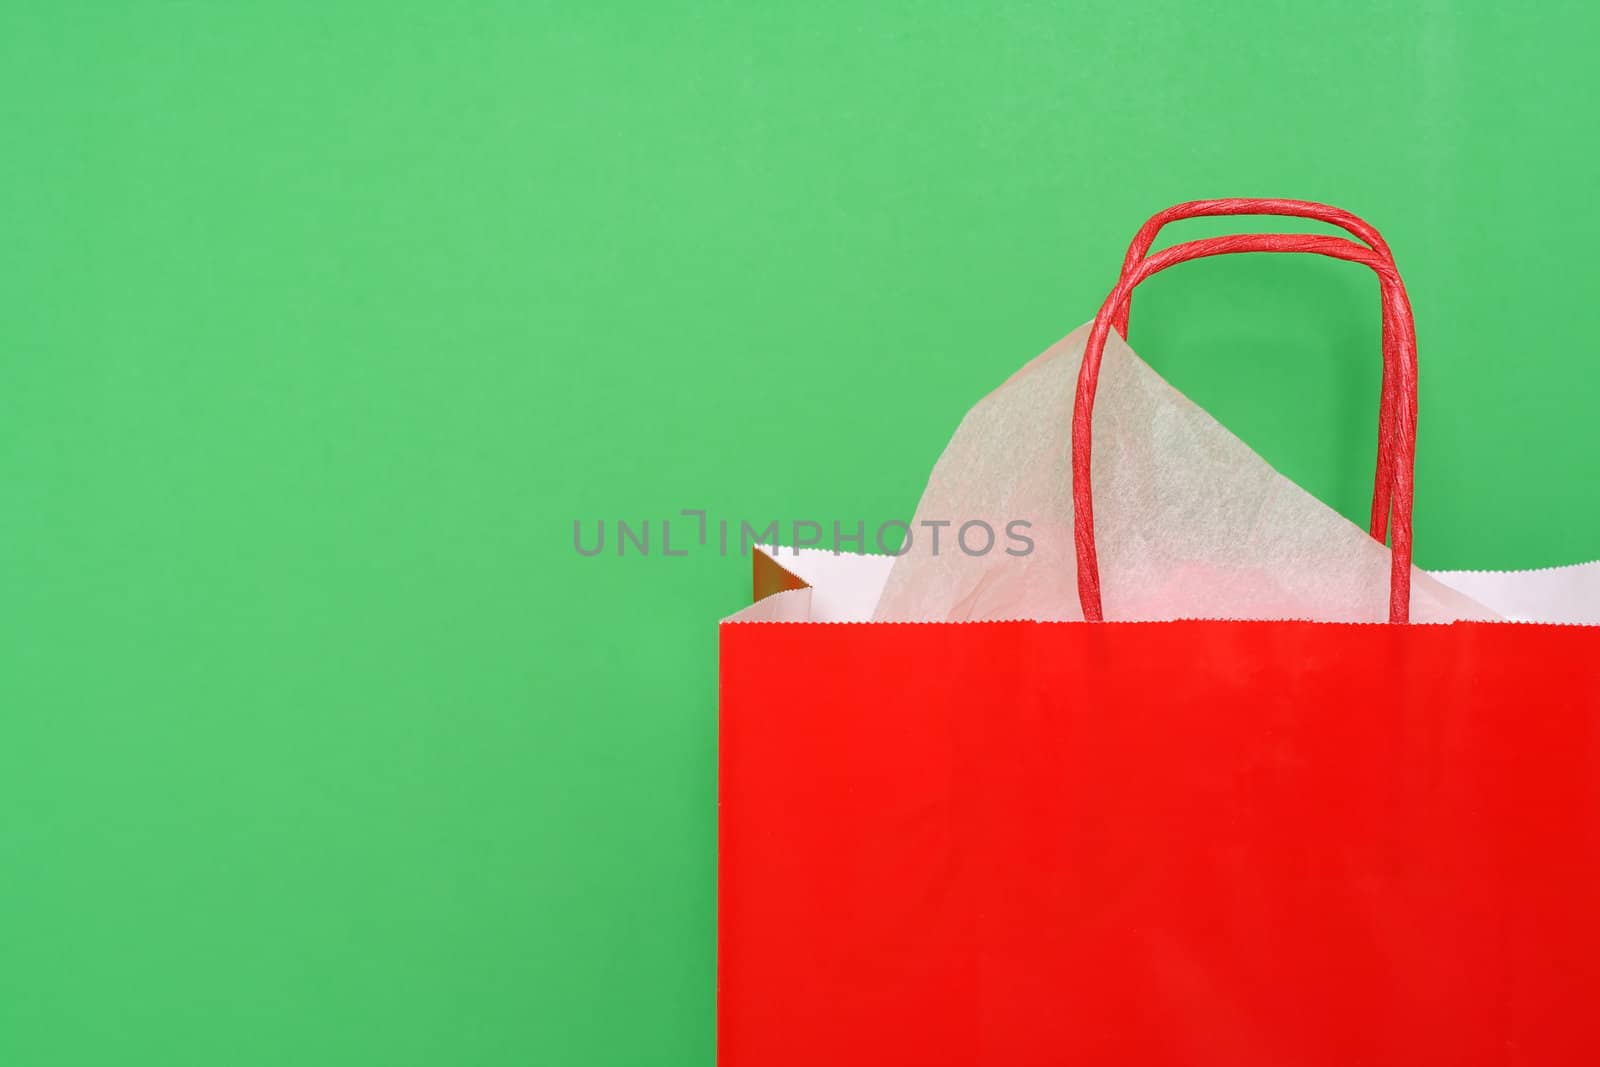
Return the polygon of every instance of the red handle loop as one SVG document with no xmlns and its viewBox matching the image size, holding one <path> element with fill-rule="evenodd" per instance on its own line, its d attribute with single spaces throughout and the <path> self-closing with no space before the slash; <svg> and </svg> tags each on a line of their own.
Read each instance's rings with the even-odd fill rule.
<svg viewBox="0 0 1600 1067">
<path fill-rule="evenodd" d="M 1409 620 L 1413 485 L 1417 407 L 1417 370 L 1414 326 L 1409 301 L 1390 256 L 1342 238 L 1312 235 L 1252 234 L 1199 240 L 1175 246 L 1142 260 L 1121 278 L 1098 312 L 1085 345 L 1075 400 L 1072 429 L 1072 471 L 1080 603 L 1086 620 L 1100 622 L 1103 618 L 1092 506 L 1091 461 L 1093 408 L 1104 347 L 1117 310 L 1125 305 L 1135 287 L 1151 276 L 1181 262 L 1218 255 L 1255 252 L 1291 252 L 1315 254 L 1367 265 L 1379 276 L 1386 319 L 1395 326 L 1395 402 L 1391 409 L 1394 450 L 1390 487 L 1393 504 L 1393 539 L 1389 620 L 1398 624 Z"/>
<path fill-rule="evenodd" d="M 1268 198 L 1227 198 L 1182 202 L 1152 216 L 1139 230 L 1127 250 L 1123 266 L 1124 277 L 1144 259 L 1165 224 L 1192 218 L 1246 215 L 1266 215 L 1311 219 L 1339 227 L 1366 243 L 1376 252 L 1393 263 L 1393 256 L 1379 232 L 1362 218 L 1336 207 L 1311 201 Z M 1386 299 L 1383 303 L 1382 348 L 1384 367 L 1380 405 L 1376 470 L 1369 524 L 1370 536 L 1381 542 L 1386 540 L 1390 515 L 1390 489 L 1394 457 L 1393 412 L 1397 394 L 1394 372 L 1397 355 L 1395 347 L 1396 326 L 1391 318 Z M 1112 325 L 1125 340 L 1128 335 L 1132 294 L 1114 313 Z"/>
<path fill-rule="evenodd" d="M 1310 201 L 1268 198 L 1224 198 L 1180 203 L 1154 215 L 1142 226 L 1130 244 L 1123 265 L 1124 276 L 1146 256 L 1160 232 L 1167 224 L 1192 218 L 1246 215 L 1262 215 L 1311 219 L 1340 227 L 1369 245 L 1372 249 L 1392 262 L 1393 258 L 1388 246 L 1376 229 L 1354 214 L 1332 206 Z M 1112 325 L 1122 337 L 1127 338 L 1132 296 L 1119 308 Z"/>
</svg>

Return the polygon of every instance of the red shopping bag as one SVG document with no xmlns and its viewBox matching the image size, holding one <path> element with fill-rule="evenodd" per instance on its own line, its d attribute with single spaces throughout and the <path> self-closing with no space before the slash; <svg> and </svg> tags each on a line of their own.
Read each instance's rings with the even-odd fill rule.
<svg viewBox="0 0 1600 1067">
<path fill-rule="evenodd" d="M 1328 237 L 1257 235 L 1188 243 L 1130 264 L 1088 335 L 1074 416 L 1074 491 L 1082 623 L 726 623 L 721 627 L 719 1057 L 724 1066 L 1132 1064 L 1592 1064 L 1600 1051 L 1600 627 L 1504 624 L 1407 625 L 1416 380 L 1410 311 L 1386 250 Z M 1200 254 L 1305 250 L 1363 263 L 1380 274 L 1385 312 L 1385 414 L 1373 532 L 1394 526 L 1390 625 L 1263 621 L 1101 622 L 1088 458 L 1098 355 L 1139 280 Z"/>
</svg>

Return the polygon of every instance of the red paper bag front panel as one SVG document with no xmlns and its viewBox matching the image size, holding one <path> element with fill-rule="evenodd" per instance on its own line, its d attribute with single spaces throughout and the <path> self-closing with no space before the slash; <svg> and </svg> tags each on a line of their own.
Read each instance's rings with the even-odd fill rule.
<svg viewBox="0 0 1600 1067">
<path fill-rule="evenodd" d="M 1527 625 L 1369 626 L 1252 622 L 1093 624 L 1016 623 L 922 625 L 724 624 L 721 633 L 719 1057 L 724 1067 L 1062 1064 L 1592 1064 L 1600 1062 L 1600 629 Z"/>
</svg>

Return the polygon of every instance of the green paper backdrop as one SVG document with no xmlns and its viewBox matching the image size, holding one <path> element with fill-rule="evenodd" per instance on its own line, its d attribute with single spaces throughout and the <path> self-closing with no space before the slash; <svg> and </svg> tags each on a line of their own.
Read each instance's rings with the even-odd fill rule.
<svg viewBox="0 0 1600 1067">
<path fill-rule="evenodd" d="M 1597 265 L 1594 5 L 1189 3 L 679 5 L 62 3 L 10 0 L 0 23 L 0 1064 L 39 1065 L 711 1064 L 714 1054 L 715 622 L 747 597 L 747 562 L 704 547 L 664 558 L 658 524 L 688 507 L 737 522 L 909 519 L 927 471 L 965 409 L 1025 360 L 1093 314 L 1142 218 L 1177 199 L 1238 194 L 1326 199 L 1366 215 L 1390 238 L 1415 303 L 1423 363 L 1416 556 L 1427 567 L 1538 565 L 1600 557 Z M 1132 340 L 1150 362 L 1288 474 L 1358 521 L 1369 490 L 1378 375 L 1376 283 L 1358 267 L 1290 256 L 1190 264 L 1140 290 Z M 572 523 L 652 522 L 651 555 L 578 556 Z M 1191 222 L 1168 241 L 1224 231 Z"/>
</svg>

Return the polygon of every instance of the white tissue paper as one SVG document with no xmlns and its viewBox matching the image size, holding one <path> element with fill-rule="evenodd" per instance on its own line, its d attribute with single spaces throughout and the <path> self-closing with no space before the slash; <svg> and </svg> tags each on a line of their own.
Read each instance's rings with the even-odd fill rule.
<svg viewBox="0 0 1600 1067">
<path fill-rule="evenodd" d="M 1105 347 L 1094 418 L 1092 466 L 1096 535 L 1105 618 L 1110 621 L 1204 618 L 1385 622 L 1389 614 L 1390 550 L 1278 472 L 1221 424 L 1163 380 L 1113 330 Z M 969 411 L 934 468 L 912 523 L 910 548 L 893 562 L 872 616 L 875 621 L 1080 620 L 1073 524 L 1070 424 L 1078 370 L 1089 328 L 1086 324 L 1027 364 Z M 1499 617 L 1483 605 L 1414 568 L 1410 619 L 1418 623 Z M 1000 535 L 991 551 L 971 556 L 955 543 L 958 526 L 981 519 Z M 1002 533 L 1011 520 L 1027 520 L 1034 549 L 1026 555 Z M 946 521 L 936 555 L 924 521 Z"/>
</svg>

